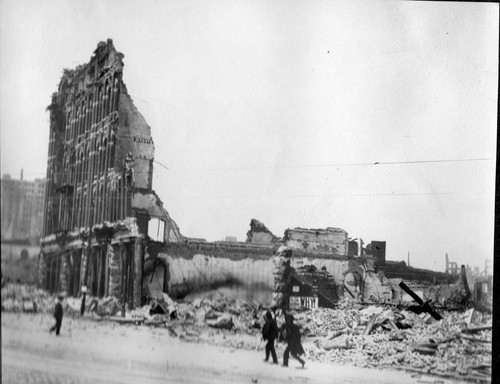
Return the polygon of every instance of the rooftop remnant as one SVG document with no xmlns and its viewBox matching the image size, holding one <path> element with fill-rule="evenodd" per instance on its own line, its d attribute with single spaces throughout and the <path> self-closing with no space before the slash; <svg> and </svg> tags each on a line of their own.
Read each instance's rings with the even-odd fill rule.
<svg viewBox="0 0 500 384">
<path fill-rule="evenodd" d="M 250 243 L 267 244 L 277 243 L 282 240 L 277 237 L 261 222 L 255 219 L 251 219 L 250 225 L 250 229 L 247 233 L 247 239 L 246 241 Z"/>
<path fill-rule="evenodd" d="M 306 229 L 302 228 L 286 229 L 284 237 L 284 241 L 287 246 L 291 248 L 308 250 L 316 252 L 321 252 L 340 255 L 347 255 L 348 234 L 344 229 L 329 227 L 325 229 Z"/>
</svg>

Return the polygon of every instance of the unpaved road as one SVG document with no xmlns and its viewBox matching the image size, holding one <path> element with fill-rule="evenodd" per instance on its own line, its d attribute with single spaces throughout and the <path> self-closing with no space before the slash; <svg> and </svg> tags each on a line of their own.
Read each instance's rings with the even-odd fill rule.
<svg viewBox="0 0 500 384">
<path fill-rule="evenodd" d="M 292 359 L 289 368 L 264 363 L 262 351 L 244 351 L 185 342 L 169 335 L 167 329 L 118 325 L 110 322 L 97 322 L 86 319 L 64 319 L 61 336 L 49 335 L 48 330 L 52 324 L 50 315 L 37 315 L 2 313 L 2 383 L 185 383 L 368 383 L 434 383 L 437 378 L 425 377 L 414 377 L 404 372 L 356 368 L 311 362 L 306 362 L 306 369 L 298 368 L 299 364 Z M 440 379 L 439 383 L 447 384 L 452 382 Z"/>
</svg>

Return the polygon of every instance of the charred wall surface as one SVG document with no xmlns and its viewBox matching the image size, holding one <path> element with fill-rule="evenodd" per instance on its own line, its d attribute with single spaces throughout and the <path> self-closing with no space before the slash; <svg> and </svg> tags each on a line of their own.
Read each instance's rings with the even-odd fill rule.
<svg viewBox="0 0 500 384">
<path fill-rule="evenodd" d="M 217 290 L 224 288 L 231 290 L 233 296 L 245 298 L 258 296 L 263 303 L 270 303 L 273 290 L 273 255 L 274 251 L 272 247 L 247 244 L 243 243 L 229 244 L 223 242 L 211 243 L 190 242 L 180 243 L 152 244 L 148 246 L 145 262 L 145 265 L 156 265 L 160 270 L 159 274 L 152 268 L 145 269 L 143 292 L 155 292 L 159 290 L 153 286 L 159 284 L 154 280 L 161 281 L 162 290 L 175 298 L 182 297 L 187 294 L 208 290 Z"/>
<path fill-rule="evenodd" d="M 91 295 L 101 297 L 109 295 L 119 297 L 131 306 L 141 305 L 142 272 L 146 244 L 149 240 L 151 220 L 155 220 L 156 235 L 162 240 L 179 241 L 182 237 L 178 229 L 152 188 L 154 152 L 154 146 L 150 127 L 135 106 L 123 81 L 123 55 L 115 49 L 111 39 L 99 43 L 88 63 L 71 70 L 64 70 L 57 92 L 53 94 L 48 110 L 50 114 L 50 129 L 44 223 L 38 284 L 52 292 L 63 291 L 71 295 L 78 295 L 84 285 Z"/>
</svg>

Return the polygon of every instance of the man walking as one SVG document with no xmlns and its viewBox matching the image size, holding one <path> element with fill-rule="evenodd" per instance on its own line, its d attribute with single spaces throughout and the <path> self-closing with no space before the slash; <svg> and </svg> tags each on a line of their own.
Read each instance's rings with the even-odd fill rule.
<svg viewBox="0 0 500 384">
<path fill-rule="evenodd" d="M 63 297 L 64 296 L 60 295 L 56 298 L 56 302 L 54 312 L 54 317 L 56 321 L 55 325 L 54 326 L 50 328 L 49 333 L 52 333 L 55 329 L 56 333 L 56 337 L 57 336 L 59 335 L 62 322 L 63 314 L 63 308 L 61 302 L 62 304 Z"/>
<path fill-rule="evenodd" d="M 303 348 L 301 344 L 301 337 L 300 332 L 297 325 L 293 323 L 294 319 L 292 315 L 286 315 L 285 320 L 285 339 L 287 343 L 287 346 L 284 352 L 283 362 L 283 366 L 287 367 L 288 365 L 289 354 L 290 354 L 301 363 L 303 368 L 306 362 L 298 356 L 305 353 Z"/>
<path fill-rule="evenodd" d="M 265 361 L 267 362 L 269 358 L 269 354 L 272 354 L 273 363 L 276 364 L 278 363 L 277 357 L 274 345 L 274 341 L 278 335 L 278 329 L 276 321 L 273 317 L 271 311 L 267 310 L 265 317 L 265 323 L 262 330 L 262 336 L 264 340 L 267 340 L 267 343 L 265 347 Z"/>
</svg>

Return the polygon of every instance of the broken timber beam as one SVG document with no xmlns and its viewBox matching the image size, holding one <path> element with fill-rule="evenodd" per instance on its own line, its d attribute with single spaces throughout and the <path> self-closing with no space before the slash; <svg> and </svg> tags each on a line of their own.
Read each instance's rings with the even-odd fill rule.
<svg viewBox="0 0 500 384">
<path fill-rule="evenodd" d="M 482 326 L 478 326 L 468 327 L 461 331 L 463 332 L 472 333 L 481 331 L 486 330 L 490 330 L 492 329 L 492 325 L 486 325 Z"/>
<path fill-rule="evenodd" d="M 353 297 L 351 298 L 356 298 L 356 297 L 349 287 L 348 288 L 348 284 L 344 282 L 344 289 Z"/>
<path fill-rule="evenodd" d="M 466 294 L 466 301 L 468 304 L 471 298 L 471 294 L 467 280 L 466 274 L 466 270 L 465 265 L 461 265 L 461 276 L 464 287 Z"/>
<path fill-rule="evenodd" d="M 365 329 L 363 333 L 363 335 L 368 335 L 372 330 L 377 320 L 379 315 L 377 314 L 373 314 Z"/>
<path fill-rule="evenodd" d="M 436 320 L 441 320 L 442 316 L 438 313 L 430 306 L 428 302 L 425 302 L 412 290 L 403 282 L 400 282 L 399 286 L 418 303 L 421 307 L 424 312 L 428 313 Z"/>
</svg>

